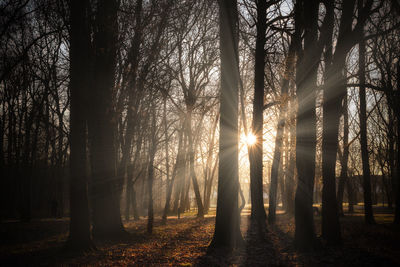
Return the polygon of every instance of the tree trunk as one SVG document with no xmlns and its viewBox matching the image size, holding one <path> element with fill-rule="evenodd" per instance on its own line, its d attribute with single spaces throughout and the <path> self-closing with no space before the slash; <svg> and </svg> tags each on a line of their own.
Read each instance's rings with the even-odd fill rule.
<svg viewBox="0 0 400 267">
<path fill-rule="evenodd" d="M 136 190 L 133 185 L 131 196 L 131 203 L 133 211 L 133 216 L 135 221 L 139 220 L 140 218 L 139 212 L 137 204 L 137 201 Z"/>
<path fill-rule="evenodd" d="M 152 193 L 153 188 L 154 172 L 154 155 L 150 155 L 150 159 L 148 173 L 147 185 L 148 187 L 148 216 L 147 229 L 147 233 L 151 234 L 153 229 L 154 216 L 153 205 L 153 191 Z"/>
<path fill-rule="evenodd" d="M 208 213 L 210 207 L 210 203 L 211 191 L 217 164 L 217 160 L 218 156 L 216 156 L 216 159 L 213 167 L 213 154 L 215 142 L 215 135 L 219 118 L 219 113 L 217 113 L 216 117 L 213 124 L 211 131 L 211 136 L 209 145 L 208 150 L 208 155 L 206 165 L 206 175 L 207 179 L 205 179 L 204 190 L 204 205 L 205 213 Z"/>
<path fill-rule="evenodd" d="M 156 115 L 155 108 L 153 105 L 153 112 L 151 130 L 151 138 L 149 146 L 149 153 L 148 176 L 147 182 L 148 190 L 148 216 L 147 229 L 147 233 L 151 234 L 153 229 L 154 218 L 153 203 L 153 192 L 154 170 L 154 160 L 156 152 L 156 141 L 157 143 L 156 136 Z"/>
<path fill-rule="evenodd" d="M 117 13 L 119 0 L 99 0 L 97 3 L 97 15 L 95 23 L 96 31 L 94 35 L 95 56 L 94 73 L 94 88 L 90 96 L 92 101 L 90 119 L 88 124 L 91 143 L 90 145 L 91 153 L 92 184 L 93 214 L 93 232 L 96 237 L 112 237 L 125 233 L 121 220 L 120 205 L 120 191 L 122 184 L 122 179 L 117 177 L 116 168 L 116 155 L 114 135 L 115 131 L 115 117 L 113 105 L 114 75 L 116 60 L 117 43 L 118 35 Z"/>
<path fill-rule="evenodd" d="M 238 174 L 238 89 L 239 82 L 238 61 L 238 13 L 236 0 L 219 0 L 220 47 L 221 67 L 220 120 L 219 165 L 218 193 L 215 230 L 213 238 L 209 247 L 210 250 L 221 248 L 233 249 L 240 246 L 244 243 L 240 230 L 240 216 L 238 208 L 239 179 Z"/>
<path fill-rule="evenodd" d="M 25 121 L 25 128 L 26 132 L 25 136 L 24 145 L 22 165 L 22 192 L 21 197 L 22 195 L 21 219 L 24 222 L 31 222 L 31 204 L 32 206 L 31 199 L 31 179 L 32 171 L 31 164 L 29 163 L 31 144 L 32 119 L 33 114 L 28 115 L 29 111 L 26 106 Z"/>
<path fill-rule="evenodd" d="M 349 128 L 348 113 L 347 96 L 347 92 L 346 95 L 343 100 L 343 116 L 344 120 L 343 127 L 343 154 L 341 158 L 341 170 L 339 183 L 338 188 L 337 200 L 338 202 L 338 211 L 340 216 L 344 216 L 343 208 L 343 204 L 344 188 L 348 178 L 347 176 L 348 168 L 349 145 L 348 142 Z"/>
<path fill-rule="evenodd" d="M 70 183 L 70 228 L 67 246 L 72 249 L 85 250 L 90 250 L 93 246 L 91 237 L 87 190 L 88 184 L 86 172 L 86 142 L 87 138 L 86 131 L 86 123 L 85 96 L 88 88 L 88 70 L 89 66 L 88 62 L 89 36 L 87 14 L 87 1 L 84 2 L 76 0 L 71 2 L 71 13 L 70 18 L 71 28 L 70 51 L 70 93 L 71 97 L 70 116 L 70 166 L 71 170 Z"/>
<path fill-rule="evenodd" d="M 177 155 L 175 166 L 176 170 L 176 185 L 175 190 L 174 203 L 172 212 L 175 214 L 179 214 L 180 212 L 180 204 L 181 192 L 183 191 L 184 183 L 184 175 L 185 153 L 185 143 L 186 138 L 184 134 L 184 122 L 180 134 L 182 139 L 181 143 L 182 142 L 180 150 L 178 146 L 178 150 Z"/>
<path fill-rule="evenodd" d="M 178 169 L 182 163 L 182 156 L 183 136 L 183 128 L 179 133 L 178 150 L 176 158 L 176 163 L 175 163 L 173 171 L 171 180 L 168 184 L 167 189 L 166 201 L 162 218 L 164 224 L 165 223 L 166 223 L 168 213 L 170 212 L 170 205 L 173 187 L 173 184 L 175 180 L 175 176 L 177 176 L 178 170 Z M 175 201 L 179 200 L 176 196 Z M 177 207 L 177 203 L 173 206 Z M 176 191 L 178 191 L 177 188 Z"/>
<path fill-rule="evenodd" d="M 257 21 L 256 25 L 257 29 L 255 59 L 255 66 L 254 70 L 255 74 L 254 83 L 253 118 L 252 125 L 252 131 L 256 138 L 255 144 L 249 147 L 250 171 L 251 208 L 251 218 L 256 221 L 260 228 L 265 228 L 266 213 L 265 212 L 263 198 L 263 164 L 262 160 L 263 150 L 263 116 L 264 94 L 264 77 L 265 55 L 265 51 L 264 47 L 266 40 L 265 36 L 266 32 L 266 14 L 267 4 L 266 0 L 261 0 L 256 2 L 257 4 Z"/>
<path fill-rule="evenodd" d="M 400 224 L 400 123 L 399 106 L 400 102 L 398 98 L 397 98 L 395 103 L 397 107 L 396 109 L 397 128 L 397 165 L 396 169 L 397 173 L 396 189 L 395 215 L 394 223 L 396 224 Z M 400 92 L 400 63 L 398 60 L 397 65 L 397 93 Z"/>
<path fill-rule="evenodd" d="M 298 58 L 296 68 L 296 79 L 298 106 L 296 130 L 296 162 L 298 177 L 298 181 L 295 198 L 295 244 L 298 249 L 305 250 L 311 250 L 314 246 L 315 238 L 313 216 L 313 194 L 315 170 L 316 128 L 316 119 L 315 106 L 316 94 L 315 90 L 317 77 L 317 68 L 320 55 L 315 55 L 315 44 L 317 32 L 317 26 L 318 1 L 307 1 L 296 2 L 295 11 L 295 16 L 296 30 L 294 38 Z M 301 48 L 301 35 L 303 27 L 305 31 L 304 52 Z M 303 14 L 306 20 L 303 26 L 300 19 Z"/>
<path fill-rule="evenodd" d="M 126 199 L 125 204 L 126 202 L 125 211 L 125 220 L 128 221 L 130 220 L 130 213 L 132 194 L 132 186 L 133 188 L 132 178 L 129 173 L 128 175 L 127 179 L 126 190 Z"/>
<path fill-rule="evenodd" d="M 122 157 L 118 169 L 117 177 L 122 180 L 126 177 L 126 184 L 132 187 L 132 181 L 127 180 L 129 175 L 127 173 L 128 163 L 131 157 L 132 145 L 134 135 L 135 127 L 137 125 L 137 113 L 143 90 L 137 90 L 136 79 L 138 75 L 138 71 L 140 47 L 142 36 L 141 16 L 142 10 L 142 0 L 138 0 L 135 9 L 136 26 L 135 33 L 132 42 L 132 47 L 131 47 L 128 55 L 128 59 L 130 66 L 130 71 L 128 79 L 128 106 L 126 120 L 126 130 L 124 138 L 124 145 L 122 148 Z M 127 197 L 127 205 L 129 201 L 129 197 Z M 131 192 L 131 190 L 125 192 Z"/>
<path fill-rule="evenodd" d="M 386 184 L 391 184 L 390 188 L 389 185 L 386 190 L 387 192 L 388 206 L 390 209 L 393 208 L 393 199 L 395 195 L 395 187 L 396 181 L 395 172 L 394 155 L 395 151 L 394 144 L 395 137 L 394 136 L 393 109 L 389 104 L 388 111 L 388 137 L 387 135 L 388 141 L 388 150 L 389 148 L 388 155 L 388 162 L 389 168 L 388 175 L 390 180 Z"/>
<path fill-rule="evenodd" d="M 290 120 L 289 124 L 290 128 L 290 140 L 289 144 L 290 148 L 290 153 L 288 165 L 286 175 L 285 192 L 285 196 L 287 204 L 286 211 L 287 213 L 292 215 L 294 212 L 294 197 L 295 179 L 294 181 L 295 173 L 295 161 L 296 161 L 295 157 L 296 151 L 295 153 L 296 141 L 295 137 L 296 135 L 296 129 L 295 120 L 292 114 L 295 114 L 295 104 L 293 98 L 290 102 L 290 106 L 289 110 L 294 109 L 290 112 L 290 116 L 288 119 Z"/>
<path fill-rule="evenodd" d="M 277 192 L 278 177 L 280 162 L 281 161 L 282 147 L 286 117 L 288 101 L 288 93 L 289 83 L 294 66 L 294 49 L 295 47 L 293 41 L 290 45 L 285 65 L 285 70 L 282 77 L 281 94 L 281 101 L 278 118 L 278 122 L 273 159 L 271 170 L 271 181 L 269 203 L 269 213 L 268 220 L 271 224 L 275 223 L 276 218 Z"/>
<path fill-rule="evenodd" d="M 346 184 L 347 188 L 348 198 L 349 205 L 348 210 L 349 213 L 354 213 L 354 205 L 357 204 L 356 201 L 355 193 L 354 189 L 353 182 L 351 179 L 347 178 Z"/>
<path fill-rule="evenodd" d="M 372 204 L 371 181 L 369 161 L 368 151 L 367 128 L 366 100 L 365 73 L 365 45 L 363 40 L 359 44 L 359 77 L 360 85 L 359 89 L 360 107 L 359 115 L 360 123 L 360 141 L 362 161 L 363 175 L 364 204 L 365 221 L 369 224 L 374 224 L 375 222 L 373 215 Z"/>
<path fill-rule="evenodd" d="M 193 184 L 193 188 L 195 195 L 198 210 L 197 215 L 198 218 L 203 218 L 204 216 L 204 209 L 201 197 L 200 191 L 195 172 L 194 165 L 194 159 L 195 155 L 194 148 L 194 143 L 192 133 L 192 111 L 193 107 L 189 106 L 188 109 L 187 129 L 187 133 L 189 145 L 189 161 L 190 169 L 189 169 L 191 180 Z"/>
</svg>

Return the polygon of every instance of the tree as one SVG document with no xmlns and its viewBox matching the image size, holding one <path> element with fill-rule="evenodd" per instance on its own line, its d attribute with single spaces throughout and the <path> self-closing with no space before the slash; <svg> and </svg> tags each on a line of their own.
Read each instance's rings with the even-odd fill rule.
<svg viewBox="0 0 400 267">
<path fill-rule="evenodd" d="M 88 184 L 86 172 L 86 142 L 87 138 L 86 131 L 86 108 L 85 94 L 88 90 L 89 58 L 89 36 L 87 14 L 87 1 L 72 0 L 71 5 L 70 22 L 71 26 L 70 35 L 70 86 L 71 102 L 70 111 L 71 143 L 70 147 L 71 151 L 70 158 L 71 169 L 70 196 L 70 229 L 67 246 L 72 249 L 87 250 L 93 247 L 91 238 L 89 214 L 87 188 L 88 190 Z"/>
<path fill-rule="evenodd" d="M 341 154 L 340 158 L 341 164 L 341 169 L 337 195 L 338 209 L 339 215 L 344 215 L 343 208 L 343 203 L 344 189 L 346 184 L 348 185 L 348 167 L 349 145 L 348 139 L 349 131 L 349 123 L 348 108 L 347 93 L 343 100 L 343 152 L 338 154 Z M 350 204 L 351 192 L 351 188 L 347 185 L 347 189 L 349 201 L 349 206 Z"/>
<path fill-rule="evenodd" d="M 315 98 L 315 91 L 317 75 L 317 68 L 320 55 L 316 49 L 318 6 L 318 1 L 313 0 L 311 1 L 297 1 L 295 5 L 295 28 L 294 39 L 297 58 L 296 69 L 296 82 L 298 105 L 296 132 L 296 163 L 298 175 L 298 181 L 295 198 L 295 244 L 299 249 L 308 250 L 313 248 L 315 239 L 312 204 L 313 204 L 313 193 L 315 169 L 316 127 Z M 302 47 L 301 35 L 304 30 L 304 50 Z"/>
<path fill-rule="evenodd" d="M 220 130 L 218 184 L 217 210 L 216 214 L 215 231 L 209 249 L 224 248 L 233 249 L 239 247 L 243 242 L 240 230 L 240 216 L 238 210 L 238 194 L 239 190 L 238 175 L 238 87 L 239 83 L 238 70 L 238 14 L 236 1 L 220 0 L 219 3 L 220 47 L 221 67 L 220 119 Z"/>
<path fill-rule="evenodd" d="M 92 180 L 93 218 L 93 234 L 100 237 L 108 237 L 121 234 L 124 230 L 121 219 L 120 210 L 120 200 L 119 195 L 121 182 L 116 175 L 116 156 L 115 139 L 114 135 L 116 118 L 114 113 L 113 100 L 114 82 L 118 33 L 117 14 L 119 0 L 99 0 L 97 3 L 97 11 L 94 29 L 94 71 L 93 90 L 91 90 L 92 106 L 88 124 L 89 128 L 91 159 Z"/>
<path fill-rule="evenodd" d="M 281 159 L 283 138 L 287 111 L 288 101 L 288 92 L 290 79 L 292 75 L 294 67 L 295 59 L 294 52 L 294 45 L 293 41 L 290 45 L 287 57 L 285 63 L 285 67 L 284 72 L 282 77 L 281 88 L 281 100 L 278 118 L 277 129 L 273 159 L 271 170 L 271 179 L 269 211 L 269 215 L 268 219 L 269 223 L 274 223 L 276 219 L 276 204 L 278 172 Z M 291 182 L 292 179 L 286 182 Z"/>
<path fill-rule="evenodd" d="M 257 9 L 257 24 L 256 22 L 257 31 L 255 57 L 254 78 L 254 91 L 253 110 L 252 131 L 256 139 L 255 144 L 249 147 L 250 177 L 251 203 L 251 218 L 257 222 L 260 228 L 265 227 L 266 214 L 265 212 L 263 198 L 263 164 L 262 160 L 263 154 L 263 117 L 264 95 L 264 78 L 265 56 L 265 51 L 264 47 L 266 40 L 265 36 L 266 32 L 266 22 L 267 0 L 256 1 Z"/>
<path fill-rule="evenodd" d="M 366 223 L 370 224 L 374 224 L 375 222 L 373 215 L 371 193 L 371 180 L 369 160 L 368 151 L 367 128 L 366 100 L 365 73 L 365 44 L 363 40 L 359 42 L 359 79 L 360 85 L 359 89 L 360 107 L 359 111 L 360 127 L 360 140 L 362 161 L 363 177 L 364 206 L 365 219 Z M 358 9 L 359 15 L 362 11 L 362 1 L 358 0 Z M 363 38 L 364 34 L 363 28 L 360 31 L 361 39 Z"/>
</svg>

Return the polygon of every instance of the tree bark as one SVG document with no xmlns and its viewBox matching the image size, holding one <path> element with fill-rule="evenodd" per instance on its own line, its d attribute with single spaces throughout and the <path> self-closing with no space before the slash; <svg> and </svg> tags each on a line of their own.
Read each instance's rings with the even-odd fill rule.
<svg viewBox="0 0 400 267">
<path fill-rule="evenodd" d="M 310 1 L 297 1 L 295 7 L 295 23 L 296 31 L 294 37 L 297 55 L 296 74 L 296 79 L 298 106 L 296 130 L 296 163 L 298 175 L 298 181 L 295 198 L 295 244 L 298 249 L 305 250 L 310 250 L 314 248 L 315 238 L 313 216 L 313 194 L 315 170 L 316 128 L 316 115 L 315 111 L 317 68 L 320 55 L 316 55 L 317 18 L 318 10 L 318 1 Z M 301 34 L 304 28 L 305 34 L 304 39 L 304 52 L 301 47 Z M 303 26 L 301 20 L 302 15 L 305 19 Z"/>
<path fill-rule="evenodd" d="M 263 150 L 263 116 L 264 94 L 264 77 L 265 55 L 265 51 L 264 47 L 266 40 L 265 36 L 266 32 L 266 20 L 267 0 L 261 0 L 256 2 L 257 8 L 257 21 L 256 26 L 257 30 L 255 59 L 255 66 L 254 70 L 255 74 L 254 83 L 253 118 L 252 123 L 252 131 L 256 138 L 255 144 L 249 147 L 250 171 L 251 208 L 251 218 L 256 221 L 260 228 L 265 228 L 265 221 L 267 217 L 264 209 L 263 192 L 263 164 L 262 160 Z"/>
<path fill-rule="evenodd" d="M 346 62 L 346 55 L 355 43 L 352 35 L 359 31 L 359 27 L 364 23 L 361 16 L 359 16 L 355 30 L 352 30 L 353 18 L 353 13 L 355 5 L 355 0 L 342 1 L 342 12 L 339 27 L 339 31 L 335 48 L 335 52 L 330 63 L 326 67 L 326 76 L 324 90 L 323 117 L 323 130 L 322 153 L 323 169 L 322 167 L 323 177 L 323 199 L 322 222 L 322 237 L 327 240 L 329 245 L 337 245 L 341 243 L 341 235 L 338 215 L 336 195 L 336 177 L 335 173 L 336 161 L 336 157 L 338 146 L 338 132 L 342 101 L 346 94 L 346 78 L 344 75 L 344 70 Z"/>
<path fill-rule="evenodd" d="M 96 237 L 112 237 L 125 233 L 121 220 L 120 205 L 120 190 L 122 186 L 122 180 L 117 176 L 116 169 L 115 130 L 115 117 L 113 104 L 114 78 L 116 59 L 118 32 L 117 16 L 118 4 L 118 0 L 99 0 L 97 3 L 97 15 L 95 23 L 94 44 L 95 51 L 94 66 L 94 88 L 91 94 L 92 104 L 90 118 L 88 125 L 89 129 L 91 156 L 92 183 L 93 215 L 93 232 Z"/>
<path fill-rule="evenodd" d="M 238 208 L 239 179 L 238 174 L 238 87 L 239 83 L 238 62 L 238 13 L 236 0 L 219 0 L 219 7 L 220 43 L 221 69 L 220 119 L 219 167 L 218 194 L 215 228 L 214 236 L 209 247 L 210 250 L 221 248 L 233 249 L 240 246 L 244 243 L 240 230 L 240 216 Z"/>
<path fill-rule="evenodd" d="M 87 138 L 86 131 L 86 109 L 85 94 L 88 88 L 88 75 L 89 63 L 88 65 L 89 36 L 87 14 L 87 1 L 84 2 L 76 0 L 72 0 L 71 4 L 70 25 L 71 23 L 70 52 L 70 92 L 71 96 L 70 117 L 70 166 L 71 170 L 70 183 L 70 228 L 67 246 L 72 249 L 85 250 L 90 250 L 93 246 L 90 229 L 90 225 L 87 190 L 88 186 L 86 171 L 87 162 L 86 161 L 86 142 Z"/>
<path fill-rule="evenodd" d="M 343 153 L 341 159 L 341 170 L 338 188 L 337 198 L 338 206 L 338 211 L 340 216 L 344 216 L 343 207 L 343 200 L 345 184 L 347 183 L 348 162 L 349 150 L 348 138 L 349 132 L 348 110 L 347 99 L 347 93 L 343 100 L 343 135 Z"/>
<path fill-rule="evenodd" d="M 397 108 L 394 110 L 397 110 L 397 117 L 396 115 L 397 123 L 397 165 L 396 169 L 397 173 L 396 194 L 396 200 L 395 205 L 396 203 L 395 210 L 395 216 L 394 223 L 396 224 L 400 224 L 400 123 L 399 106 L 400 102 L 398 98 L 396 99 L 398 100 L 394 100 L 396 104 Z M 400 91 L 400 63 L 398 60 L 397 65 L 397 93 L 399 93 Z"/>
<path fill-rule="evenodd" d="M 193 189 L 195 194 L 196 202 L 198 210 L 197 215 L 198 218 L 203 218 L 204 216 L 204 209 L 202 201 L 199 187 L 194 167 L 195 158 L 194 145 L 193 137 L 192 132 L 192 113 L 193 107 L 188 107 L 188 112 L 187 127 L 187 131 L 189 146 L 189 169 L 191 180 L 193 185 Z"/>
<path fill-rule="evenodd" d="M 153 109 L 153 113 L 151 127 L 151 137 L 149 147 L 149 153 L 148 176 L 147 182 L 148 190 L 148 216 L 147 229 L 147 233 L 151 234 L 153 230 L 154 219 L 153 200 L 153 192 L 154 170 L 154 160 L 157 148 L 156 125 L 156 113 L 154 105 L 152 108 Z"/>
<path fill-rule="evenodd" d="M 178 168 L 180 168 L 180 164 L 182 164 L 182 156 L 183 136 L 183 128 L 179 133 L 178 149 L 176 159 L 171 179 L 167 187 L 167 190 L 166 201 L 162 218 L 164 225 L 166 222 L 168 213 L 170 212 L 170 205 L 173 187 L 174 182 L 178 172 Z M 177 196 L 175 200 L 179 199 L 178 198 Z M 177 207 L 177 204 L 174 205 Z"/>
<path fill-rule="evenodd" d="M 295 173 L 295 167 L 296 161 L 295 157 L 296 153 L 295 151 L 296 143 L 296 129 L 295 120 L 292 114 L 296 114 L 295 107 L 296 109 L 295 102 L 292 95 L 291 97 L 290 104 L 290 108 L 287 110 L 291 110 L 289 119 L 290 133 L 289 151 L 290 155 L 286 174 L 285 193 L 286 200 L 287 204 L 286 211 L 289 214 L 294 215 L 294 197 L 295 179 L 294 181 Z"/>
<path fill-rule="evenodd" d="M 294 70 L 295 57 L 294 45 L 293 41 L 290 45 L 287 57 L 285 64 L 285 68 L 282 79 L 281 92 L 281 101 L 278 118 L 278 122 L 273 159 L 271 170 L 271 180 L 269 204 L 269 211 L 268 222 L 272 224 L 275 223 L 276 217 L 277 194 L 277 190 L 279 167 L 281 159 L 283 138 L 287 111 L 288 101 L 288 96 L 289 82 Z"/>
<path fill-rule="evenodd" d="M 372 204 L 371 181 L 368 150 L 367 129 L 366 99 L 365 74 L 365 45 L 363 40 L 359 44 L 359 77 L 360 85 L 359 89 L 360 107 L 359 113 L 360 125 L 360 141 L 362 161 L 363 175 L 364 204 L 364 209 L 365 219 L 366 223 L 370 224 L 374 224 L 375 222 L 373 215 Z M 359 12 L 361 11 L 359 6 Z M 362 35 L 363 37 L 363 30 Z"/>
</svg>

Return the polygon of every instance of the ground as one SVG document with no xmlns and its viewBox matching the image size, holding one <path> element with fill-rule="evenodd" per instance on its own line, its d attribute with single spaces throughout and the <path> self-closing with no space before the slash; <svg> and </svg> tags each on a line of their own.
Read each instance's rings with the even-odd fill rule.
<svg viewBox="0 0 400 267">
<path fill-rule="evenodd" d="M 246 210 L 242 216 L 242 232 L 245 239 L 245 246 L 228 255 L 219 253 L 207 254 L 207 247 L 212 238 L 214 227 L 215 216 L 211 214 L 202 219 L 196 219 L 192 214 L 188 214 L 179 219 L 170 216 L 166 225 L 161 225 L 161 219 L 156 218 L 153 234 L 146 234 L 146 220 L 125 222 L 126 229 L 131 234 L 122 240 L 102 241 L 96 240 L 97 250 L 83 255 L 69 254 L 64 251 L 63 245 L 67 237 L 68 227 L 68 219 L 56 219 L 38 220 L 30 223 L 12 222 L 4 222 L 0 224 L 0 266 L 25 266 L 70 265 L 123 266 L 129 265 L 150 266 L 213 266 L 217 265 L 252 266 L 400 266 L 400 228 L 392 225 L 393 216 L 390 211 L 382 208 L 376 208 L 375 213 L 377 224 L 371 226 L 365 225 L 360 209 L 353 215 L 347 215 L 341 219 L 344 244 L 339 247 L 326 247 L 322 241 L 318 250 L 311 253 L 298 253 L 293 246 L 294 222 L 292 218 L 285 214 L 278 214 L 276 226 L 268 226 L 268 231 L 263 237 L 250 227 L 248 214 Z M 317 235 L 319 235 L 320 216 L 316 216 L 315 221 Z"/>
</svg>

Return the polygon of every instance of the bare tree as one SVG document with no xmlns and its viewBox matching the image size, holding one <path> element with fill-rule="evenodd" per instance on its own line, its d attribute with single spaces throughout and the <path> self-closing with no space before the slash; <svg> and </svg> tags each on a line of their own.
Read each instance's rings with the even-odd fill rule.
<svg viewBox="0 0 400 267">
<path fill-rule="evenodd" d="M 71 1 L 71 2 L 71 13 L 70 18 L 71 22 L 70 67 L 70 80 L 71 102 L 70 112 L 71 116 L 70 120 L 71 134 L 71 154 L 70 158 L 71 166 L 70 199 L 70 205 L 71 215 L 69 236 L 67 246 L 73 249 L 86 250 L 93 248 L 91 237 L 88 201 L 88 181 L 86 173 L 87 160 L 86 149 L 87 145 L 86 110 L 86 94 L 88 90 L 89 82 L 89 50 L 88 9 L 87 1 L 83 2 L 76 0 Z"/>
<path fill-rule="evenodd" d="M 238 208 L 238 194 L 239 190 L 238 175 L 238 90 L 239 81 L 238 72 L 238 14 L 236 1 L 232 1 L 220 0 L 219 4 L 220 30 L 221 80 L 220 111 L 220 148 L 219 157 L 217 210 L 214 235 L 209 247 L 210 249 L 223 248 L 233 249 L 239 247 L 243 242 L 242 236 L 240 230 L 240 220 Z"/>
</svg>

